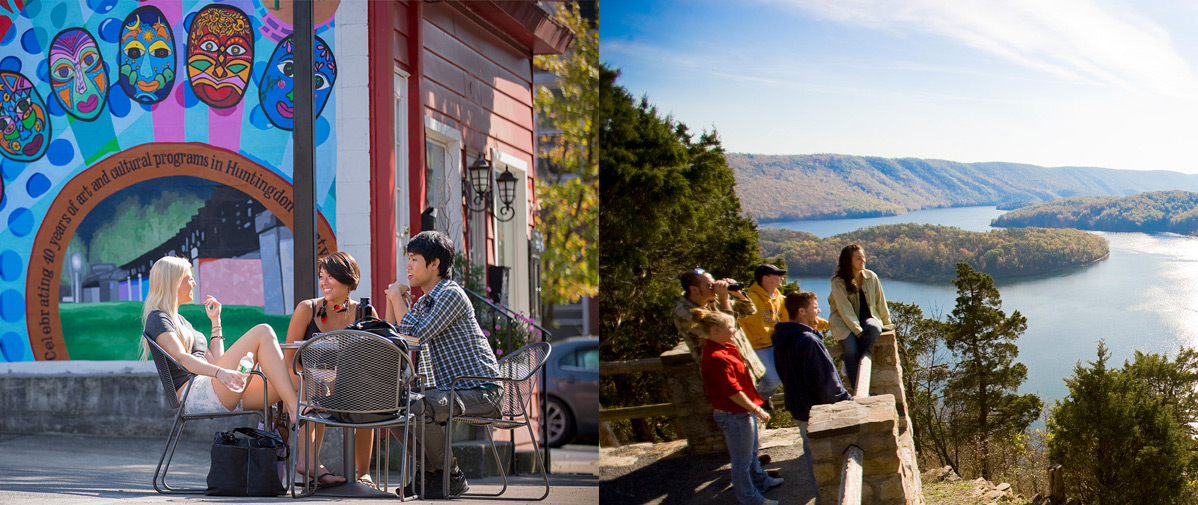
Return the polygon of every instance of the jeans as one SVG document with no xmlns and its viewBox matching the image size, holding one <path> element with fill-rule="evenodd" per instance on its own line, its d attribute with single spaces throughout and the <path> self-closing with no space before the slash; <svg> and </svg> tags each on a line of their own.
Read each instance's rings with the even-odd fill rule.
<svg viewBox="0 0 1198 505">
<path fill-rule="evenodd" d="M 842 355 L 849 381 L 848 385 L 854 394 L 858 393 L 856 389 L 859 372 L 861 357 L 867 354 L 871 354 L 874 343 L 880 335 L 882 328 L 881 321 L 875 318 L 869 318 L 864 322 L 862 334 L 856 335 L 851 333 L 847 338 L 841 341 Z"/>
<path fill-rule="evenodd" d="M 762 470 L 758 457 L 758 444 L 757 419 L 749 413 L 732 413 L 716 410 L 713 414 L 714 419 L 724 434 L 731 460 L 731 474 L 734 494 L 741 505 L 762 505 L 765 499 L 760 490 L 766 488 L 767 474 Z"/>
<path fill-rule="evenodd" d="M 776 393 L 781 384 L 774 359 L 774 346 L 762 348 L 754 351 L 765 367 L 765 373 L 758 383 L 756 390 L 762 398 L 768 401 L 772 395 Z"/>
</svg>

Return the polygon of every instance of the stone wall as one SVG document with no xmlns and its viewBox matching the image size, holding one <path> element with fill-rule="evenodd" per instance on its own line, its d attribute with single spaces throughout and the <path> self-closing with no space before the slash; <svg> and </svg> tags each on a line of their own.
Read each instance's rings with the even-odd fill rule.
<svg viewBox="0 0 1198 505">
<path fill-rule="evenodd" d="M 906 401 L 894 332 L 890 331 L 882 334 L 876 342 L 872 354 L 873 365 L 870 383 L 871 396 L 858 398 L 853 401 L 812 407 L 809 431 L 815 474 L 820 490 L 821 502 L 837 503 L 845 451 L 852 445 L 861 448 L 864 454 L 863 503 L 922 505 L 922 488 Z"/>
<path fill-rule="evenodd" d="M 679 430 L 687 439 L 689 448 L 696 453 L 715 453 L 727 450 L 723 435 L 714 421 L 713 412 L 704 390 L 698 365 L 692 357 L 685 343 L 681 343 L 660 356 L 671 389 L 672 401 L 677 410 L 672 419 Z"/>
</svg>

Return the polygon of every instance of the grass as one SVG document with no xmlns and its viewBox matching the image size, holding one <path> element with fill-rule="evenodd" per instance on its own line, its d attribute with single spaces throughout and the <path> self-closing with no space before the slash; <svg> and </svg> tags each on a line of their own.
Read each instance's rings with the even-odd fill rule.
<svg viewBox="0 0 1198 505">
<path fill-rule="evenodd" d="M 143 326 L 141 318 L 142 302 L 124 301 L 94 303 L 64 303 L 60 305 L 60 317 L 64 338 L 70 358 L 74 360 L 136 360 L 139 356 L 139 340 Z M 291 315 L 265 315 L 263 307 L 232 305 L 223 305 L 221 315 L 223 332 L 226 336 L 226 348 L 231 345 L 242 335 L 257 324 L 266 323 L 273 327 L 281 342 L 285 340 Z M 201 305 L 185 305 L 180 308 L 180 313 L 200 332 L 210 336 L 211 325 Z"/>
</svg>

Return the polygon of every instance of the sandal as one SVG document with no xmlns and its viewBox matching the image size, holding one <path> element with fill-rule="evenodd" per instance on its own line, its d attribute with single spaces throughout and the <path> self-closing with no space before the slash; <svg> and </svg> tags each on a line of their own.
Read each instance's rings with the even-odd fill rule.
<svg viewBox="0 0 1198 505">
<path fill-rule="evenodd" d="M 326 469 L 315 478 L 308 481 L 308 487 L 314 487 L 317 489 L 324 489 L 343 485 L 348 482 L 344 478 L 334 474 Z M 332 481 L 332 482 L 325 480 L 325 477 L 339 478 L 343 479 L 339 481 Z"/>
<path fill-rule="evenodd" d="M 368 474 L 364 474 L 357 479 L 357 483 L 368 486 L 374 489 L 378 489 L 378 487 L 371 478 Z"/>
</svg>

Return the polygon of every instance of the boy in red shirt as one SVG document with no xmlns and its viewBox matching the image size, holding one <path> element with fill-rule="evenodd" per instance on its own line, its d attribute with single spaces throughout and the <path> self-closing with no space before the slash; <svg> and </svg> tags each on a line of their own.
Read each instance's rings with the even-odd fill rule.
<svg viewBox="0 0 1198 505">
<path fill-rule="evenodd" d="M 735 345 L 731 342 L 736 331 L 734 318 L 726 314 L 693 308 L 691 313 L 697 326 L 707 338 L 702 354 L 701 371 L 706 394 L 714 410 L 713 417 L 724 433 L 730 454 L 733 489 L 738 501 L 743 505 L 776 505 L 778 501 L 765 498 L 762 493 L 783 483 L 783 478 L 771 478 L 762 470 L 758 457 L 758 423 L 767 423 L 771 416 L 760 407 L 765 402 L 758 394 Z"/>
</svg>

